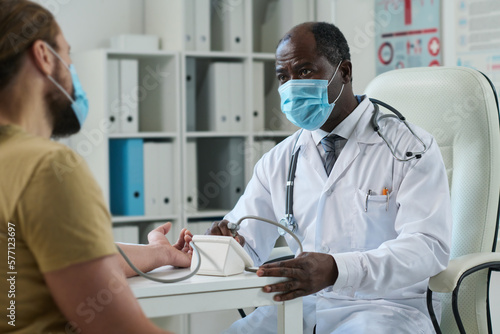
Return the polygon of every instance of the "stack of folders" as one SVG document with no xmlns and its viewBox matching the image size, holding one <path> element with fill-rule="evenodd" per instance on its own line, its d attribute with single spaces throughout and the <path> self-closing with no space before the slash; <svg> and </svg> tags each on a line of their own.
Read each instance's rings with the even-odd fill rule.
<svg viewBox="0 0 500 334">
<path fill-rule="evenodd" d="M 174 154 L 174 144 L 169 142 L 145 142 L 141 139 L 111 139 L 109 148 L 110 164 L 110 207 L 113 215 L 128 216 L 166 216 L 174 213 L 175 199 L 174 168 L 173 158 Z"/>
<path fill-rule="evenodd" d="M 184 48 L 188 51 L 210 51 L 211 40 L 210 37 L 210 14 L 211 8 L 210 4 L 212 0 L 184 0 L 184 23 L 185 31 Z M 163 20 L 167 21 L 164 17 Z"/>
<path fill-rule="evenodd" d="M 198 100 L 206 108 L 198 108 L 197 130 L 206 131 L 229 132 L 241 132 L 245 130 L 244 110 L 245 106 L 244 81 L 244 67 L 242 63 L 220 62 L 214 62 L 209 65 L 207 73 L 201 87 Z"/>
<path fill-rule="evenodd" d="M 136 244 L 139 243 L 139 230 L 138 226 L 114 226 L 112 231 L 113 235 L 114 241 L 119 242 L 128 243 L 132 243 Z"/>
<path fill-rule="evenodd" d="M 310 21 L 309 8 L 309 1 L 299 0 L 275 0 L 267 2 L 267 6 L 264 17 L 263 23 L 261 26 L 261 50 L 264 52 L 275 52 L 276 46 L 281 37 L 294 26 L 303 22 Z"/>
<path fill-rule="evenodd" d="M 245 50 L 246 35 L 245 35 L 244 30 L 245 20 L 244 9 L 245 1 L 212 1 L 211 29 L 212 37 L 212 50 L 236 52 L 241 52 Z"/>
<path fill-rule="evenodd" d="M 139 110 L 139 99 L 138 95 L 139 75 L 139 64 L 137 59 L 108 59 L 108 74 L 107 72 L 108 87 L 109 125 L 110 123 L 109 133 L 134 133 L 138 132 L 139 126 L 138 118 Z"/>
</svg>

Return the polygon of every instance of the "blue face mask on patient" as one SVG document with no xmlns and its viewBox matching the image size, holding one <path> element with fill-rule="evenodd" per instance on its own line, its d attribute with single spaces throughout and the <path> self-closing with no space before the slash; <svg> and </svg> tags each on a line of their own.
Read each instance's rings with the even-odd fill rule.
<svg viewBox="0 0 500 334">
<path fill-rule="evenodd" d="M 74 91 L 74 99 L 53 77 L 49 75 L 48 77 L 61 91 L 72 103 L 72 109 L 75 114 L 77 118 L 81 128 L 88 114 L 89 108 L 87 96 L 82 87 L 73 64 L 68 65 L 60 56 L 49 44 L 45 43 L 49 49 L 64 65 L 70 72 L 72 78 L 72 82 Z"/>
<path fill-rule="evenodd" d="M 328 103 L 328 87 L 335 76 L 340 66 L 341 61 L 336 69 L 334 74 L 328 83 L 328 80 L 310 79 L 296 79 L 290 80 L 278 88 L 281 99 L 281 109 L 291 123 L 299 127 L 311 131 L 319 129 L 325 123 L 332 111 L 336 102 L 342 94 L 344 86 L 343 84 L 339 95 L 332 104 Z"/>
</svg>

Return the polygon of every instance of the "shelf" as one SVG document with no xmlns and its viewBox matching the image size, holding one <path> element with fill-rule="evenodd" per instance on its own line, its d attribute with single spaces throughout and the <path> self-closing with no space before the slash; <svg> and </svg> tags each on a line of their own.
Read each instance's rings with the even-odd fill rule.
<svg viewBox="0 0 500 334">
<path fill-rule="evenodd" d="M 138 58 L 149 57 L 174 56 L 178 55 L 176 51 L 161 50 L 155 51 L 148 51 L 144 52 L 138 51 L 132 51 L 112 49 L 102 49 L 110 56 L 116 56 L 123 57 Z"/>
<path fill-rule="evenodd" d="M 275 61 L 275 54 L 273 53 L 253 53 L 252 56 L 253 59 L 256 60 L 264 60 Z"/>
<path fill-rule="evenodd" d="M 174 138 L 178 136 L 178 134 L 174 132 L 140 132 L 138 133 L 113 133 L 108 136 L 111 139 L 137 138 L 156 138 L 161 139 L 168 138 L 166 139 Z"/>
<path fill-rule="evenodd" d="M 242 60 L 248 58 L 248 54 L 246 53 L 238 53 L 219 51 L 211 51 L 207 52 L 197 51 L 188 51 L 183 54 L 187 57 L 204 58 L 213 58 L 236 59 L 240 59 Z"/>
<path fill-rule="evenodd" d="M 161 221 L 166 223 L 167 222 L 173 220 L 178 220 L 179 217 L 176 215 L 173 215 L 169 216 L 113 216 L 112 218 L 112 222 L 116 224 L 129 223 L 148 222 Z"/>
<path fill-rule="evenodd" d="M 267 137 L 265 138 L 272 137 L 287 137 L 295 133 L 295 131 L 280 131 L 266 130 L 268 131 L 256 132 L 253 135 L 256 137 Z"/>
<path fill-rule="evenodd" d="M 203 131 L 199 131 L 197 132 L 186 132 L 186 137 L 189 138 L 216 138 L 225 137 L 223 138 L 230 137 L 242 137 L 249 136 L 249 132 L 219 132 Z"/>
<path fill-rule="evenodd" d="M 206 219 L 213 218 L 224 217 L 231 210 L 207 210 L 203 211 L 200 211 L 191 213 L 187 213 L 186 216 L 187 219 L 191 219 L 208 218 Z"/>
</svg>

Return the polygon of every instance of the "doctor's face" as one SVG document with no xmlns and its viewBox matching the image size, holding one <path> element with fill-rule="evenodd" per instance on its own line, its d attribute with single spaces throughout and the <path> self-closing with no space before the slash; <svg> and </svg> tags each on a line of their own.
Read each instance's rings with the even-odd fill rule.
<svg viewBox="0 0 500 334">
<path fill-rule="evenodd" d="M 276 52 L 276 75 L 280 86 L 292 79 L 318 79 L 330 81 L 335 72 L 336 66 L 332 65 L 324 56 L 318 54 L 316 48 L 316 43 L 314 35 L 307 26 L 300 26 L 291 31 L 279 45 Z M 328 87 L 328 93 L 329 103 L 332 103 L 339 94 L 342 87 L 342 74 L 340 69 Z"/>
</svg>

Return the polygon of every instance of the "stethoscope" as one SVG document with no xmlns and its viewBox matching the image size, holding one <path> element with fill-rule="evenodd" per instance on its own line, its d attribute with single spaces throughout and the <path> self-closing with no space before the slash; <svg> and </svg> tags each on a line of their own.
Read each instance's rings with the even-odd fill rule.
<svg viewBox="0 0 500 334">
<path fill-rule="evenodd" d="M 407 162 L 416 159 L 420 159 L 427 150 L 427 146 L 423 141 L 411 128 L 406 121 L 405 117 L 397 110 L 393 107 L 383 102 L 376 99 L 370 98 L 369 100 L 374 104 L 374 111 L 371 119 L 371 123 L 374 130 L 382 139 L 388 147 L 395 160 L 402 162 Z M 423 147 L 423 151 L 413 152 L 407 151 L 404 157 L 397 157 L 394 148 L 390 146 L 389 142 L 381 132 L 380 127 L 378 123 L 380 119 L 392 117 L 400 120 Z M 286 227 L 294 233 L 297 231 L 297 223 L 293 214 L 293 194 L 295 174 L 300 147 L 295 151 L 296 144 L 302 133 L 303 129 L 298 135 L 292 150 L 294 152 L 291 156 L 286 185 L 285 216 L 280 220 L 280 224 Z M 393 114 L 384 114 L 379 117 L 380 112 L 379 105 L 384 107 L 391 111 Z M 283 236 L 287 233 L 284 229 L 278 228 L 279 234 Z M 361 98 L 357 95 L 358 102 L 361 102 Z"/>
</svg>

